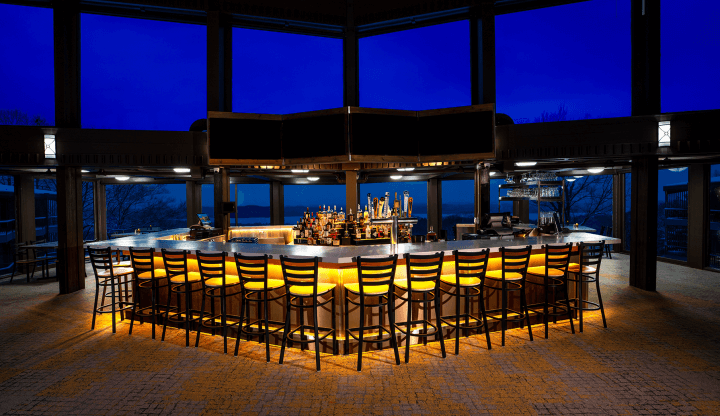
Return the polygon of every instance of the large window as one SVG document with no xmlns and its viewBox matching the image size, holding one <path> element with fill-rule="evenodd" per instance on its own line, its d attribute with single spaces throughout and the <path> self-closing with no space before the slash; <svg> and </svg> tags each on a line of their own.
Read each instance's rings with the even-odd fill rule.
<svg viewBox="0 0 720 416">
<path fill-rule="evenodd" d="M 556 121 L 595 118 L 631 116 L 631 76 L 630 1 L 595 0 L 496 16 L 497 112 L 507 114 L 518 123 Z"/>
<path fill-rule="evenodd" d="M 230 199 L 236 201 L 237 209 L 237 222 L 235 219 L 235 215 L 231 213 L 231 224 L 240 226 L 255 225 L 270 225 L 270 184 L 230 184 Z"/>
<path fill-rule="evenodd" d="M 233 111 L 240 112 L 283 114 L 342 107 L 343 99 L 342 40 L 312 36 L 233 28 Z"/>
<path fill-rule="evenodd" d="M 359 59 L 360 105 L 365 107 L 419 110 L 471 105 L 469 26 L 468 20 L 444 24 L 363 38 L 359 42 Z"/>
<path fill-rule="evenodd" d="M 384 197 L 388 192 L 391 201 L 393 201 L 396 194 L 398 199 L 402 201 L 404 191 L 409 191 L 409 196 L 413 198 L 413 206 L 412 217 L 418 218 L 418 223 L 413 226 L 413 235 L 426 235 L 428 230 L 427 217 L 427 182 L 423 181 L 414 181 L 412 182 L 394 182 L 363 184 L 360 185 L 360 202 L 363 208 L 367 205 L 368 192 L 372 199 Z"/>
<path fill-rule="evenodd" d="M 658 245 L 657 250 L 658 256 L 681 260 L 687 260 L 688 224 L 688 171 L 686 167 L 681 168 L 665 169 L 658 170 Z"/>
<path fill-rule="evenodd" d="M 0 95 L 0 125 L 32 125 L 53 126 L 55 120 L 53 49 L 53 26 L 52 9 L 0 4 L 0 79 L 2 79 L 2 91 Z"/>
<path fill-rule="evenodd" d="M 442 228 L 447 230 L 447 236 L 448 240 L 454 240 L 456 239 L 454 226 L 458 224 L 473 224 L 474 216 L 474 180 L 459 180 L 449 181 L 442 181 Z"/>
<path fill-rule="evenodd" d="M 186 226 L 186 205 L 184 199 L 180 202 L 176 199 L 182 185 L 125 184 L 124 184 L 122 185 L 106 185 L 107 214 L 107 231 L 109 235 L 117 233 L 126 233 L 138 229 L 154 228 L 167 229 L 182 227 Z"/>
<path fill-rule="evenodd" d="M 713 0 L 695 0 L 689 1 L 661 0 L 661 111 L 668 112 L 720 109 L 720 82 L 717 75 L 720 64 L 720 28 L 720 2 Z"/>
<path fill-rule="evenodd" d="M 302 217 L 304 212 L 308 209 L 312 212 L 316 213 L 321 210 L 320 206 L 331 206 L 338 211 L 342 208 L 345 213 L 349 212 L 346 206 L 346 190 L 345 185 L 337 185 L 285 185 L 283 190 L 284 194 L 284 212 L 286 225 L 295 225 Z M 351 210 L 354 214 L 358 211 L 356 206 Z"/>
<path fill-rule="evenodd" d="M 720 165 L 711 165 L 711 174 L 709 194 L 709 256 L 709 266 L 715 269 L 720 269 Z"/>
<path fill-rule="evenodd" d="M 206 67 L 206 26 L 88 14 L 82 14 L 81 19 L 81 73 L 82 127 L 90 128 L 187 131 L 194 120 L 206 118 Z"/>
<path fill-rule="evenodd" d="M 13 263 L 14 249 L 16 241 L 15 236 L 15 212 L 14 189 L 14 182 L 12 176 L 0 176 L 0 276 L 11 271 L 7 268 Z"/>
</svg>

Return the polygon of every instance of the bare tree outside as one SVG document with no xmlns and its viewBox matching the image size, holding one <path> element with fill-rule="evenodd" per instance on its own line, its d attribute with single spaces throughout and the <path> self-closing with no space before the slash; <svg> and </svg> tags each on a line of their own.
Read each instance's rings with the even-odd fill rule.
<svg viewBox="0 0 720 416">
<path fill-rule="evenodd" d="M 170 196 L 167 187 L 163 185 L 141 184 L 128 184 L 126 185 L 109 185 L 106 190 L 108 227 L 109 232 L 154 226 L 164 228 L 172 228 L 177 227 L 178 219 L 185 220 L 186 212 L 186 205 L 185 201 L 178 203 Z"/>
<path fill-rule="evenodd" d="M 0 109 L 0 125 L 15 125 L 38 126 L 47 126 L 48 124 L 47 120 L 43 117 L 39 115 L 30 116 L 26 113 L 17 109 L 8 110 Z"/>
<path fill-rule="evenodd" d="M 584 225 L 590 220 L 604 213 L 612 213 L 612 198 L 613 194 L 612 185 L 612 175 L 598 175 L 596 176 L 587 176 L 578 179 L 572 182 L 566 182 L 565 203 L 565 210 L 566 222 L 570 224 L 575 224 Z M 560 202 L 555 203 L 550 203 L 554 210 L 561 213 L 562 207 Z"/>
</svg>

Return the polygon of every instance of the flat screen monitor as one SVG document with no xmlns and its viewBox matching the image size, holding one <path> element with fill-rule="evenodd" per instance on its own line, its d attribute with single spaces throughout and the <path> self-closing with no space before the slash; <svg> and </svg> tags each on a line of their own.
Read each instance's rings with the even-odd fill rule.
<svg viewBox="0 0 720 416">
<path fill-rule="evenodd" d="M 198 213 L 196 214 L 200 221 L 203 226 L 211 226 L 211 223 L 208 215 L 203 213 Z"/>
</svg>

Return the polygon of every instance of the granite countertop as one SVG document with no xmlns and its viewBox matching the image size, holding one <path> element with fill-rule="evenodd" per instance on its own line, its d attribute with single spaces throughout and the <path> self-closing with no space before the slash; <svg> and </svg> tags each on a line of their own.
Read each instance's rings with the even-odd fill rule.
<svg viewBox="0 0 720 416">
<path fill-rule="evenodd" d="M 108 246 L 121 249 L 129 247 L 152 247 L 159 250 L 163 248 L 181 250 L 224 251 L 230 254 L 238 252 L 249 254 L 271 254 L 277 260 L 280 255 L 299 256 L 319 256 L 324 263 L 351 263 L 354 256 L 378 256 L 394 254 L 392 244 L 362 246 L 332 246 L 281 245 L 229 243 L 190 241 L 158 240 L 158 238 L 188 232 L 187 227 L 165 231 L 91 243 L 87 246 Z M 523 238 L 512 238 L 492 240 L 471 240 L 430 243 L 402 243 L 397 246 L 397 253 L 400 257 L 405 253 L 423 253 L 445 251 L 448 256 L 452 250 L 461 250 L 490 248 L 492 252 L 497 252 L 500 247 L 514 247 L 532 245 L 534 249 L 539 249 L 544 244 L 553 244 L 576 243 L 587 241 L 604 241 L 608 244 L 621 244 L 621 239 L 580 232 L 575 232 L 559 236 L 543 236 Z"/>
</svg>

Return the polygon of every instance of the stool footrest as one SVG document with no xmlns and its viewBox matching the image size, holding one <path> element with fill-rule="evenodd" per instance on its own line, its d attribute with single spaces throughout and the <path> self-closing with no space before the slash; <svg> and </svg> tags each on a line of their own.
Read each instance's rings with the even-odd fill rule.
<svg viewBox="0 0 720 416">
<path fill-rule="evenodd" d="M 506 309 L 508 316 L 504 320 L 511 322 L 516 322 L 514 321 L 520 322 L 526 318 L 526 314 L 522 313 L 521 311 L 517 311 L 512 309 Z M 486 311 L 486 315 L 488 319 L 502 320 L 502 311 L 503 310 L 499 309 L 492 310 Z M 499 312 L 501 316 L 494 316 L 493 313 L 497 313 Z M 518 317 L 511 317 L 508 315 L 516 315 Z"/>
<path fill-rule="evenodd" d="M 259 319 L 254 321 L 245 323 L 239 327 L 241 332 L 249 336 L 253 337 L 257 337 L 264 336 L 266 332 L 264 328 L 265 321 L 261 319 Z M 277 328 L 272 330 L 267 330 L 268 334 L 273 334 L 283 330 L 284 328 L 284 322 L 268 320 L 268 326 L 274 326 Z M 254 325 L 258 328 L 255 330 L 250 330 Z"/>
<path fill-rule="evenodd" d="M 418 320 L 414 321 L 395 323 L 395 327 L 403 334 L 407 336 L 422 337 L 429 337 L 434 335 L 439 332 L 437 326 L 426 320 Z M 431 327 L 432 332 L 420 333 L 421 329 L 416 329 L 413 331 L 418 331 L 418 333 L 413 333 L 412 329 L 409 333 L 401 327 L 407 327 L 409 322 L 410 326 L 414 325 L 425 324 Z"/>
<path fill-rule="evenodd" d="M 367 335 L 367 337 L 378 337 L 374 338 L 366 339 L 364 335 L 362 342 L 371 343 L 377 343 L 386 342 L 390 341 L 394 334 L 389 330 L 381 325 L 376 325 L 372 326 L 364 327 L 363 330 L 369 330 L 376 329 L 380 330 L 378 334 Z M 354 331 L 358 331 L 359 332 L 361 328 L 350 328 L 346 329 L 346 335 L 348 335 L 354 339 L 360 342 L 359 336 L 355 336 Z M 382 337 L 383 331 L 389 335 L 386 337 Z"/>
<path fill-rule="evenodd" d="M 586 304 L 591 306 L 576 306 L 576 301 L 577 303 L 578 299 L 570 299 L 570 308 L 576 310 L 590 311 L 594 311 L 601 310 L 601 308 L 599 304 L 598 303 L 586 300 L 580 300 L 580 305 Z"/>
<path fill-rule="evenodd" d="M 300 340 L 292 337 L 295 333 L 303 328 L 307 331 L 311 331 L 305 335 L 306 337 L 310 336 L 314 337 L 314 327 L 306 325 L 301 325 L 287 333 L 285 336 L 288 340 L 294 343 L 307 344 L 316 341 L 314 340 Z M 331 335 L 336 331 L 331 328 L 323 327 L 318 327 L 318 331 L 328 332 L 323 335 L 319 335 L 317 341 L 321 341 Z"/>
<path fill-rule="evenodd" d="M 548 316 L 563 316 L 568 314 L 569 312 L 567 309 L 566 305 L 561 304 L 557 304 L 548 303 Z M 544 315 L 544 303 L 536 304 L 527 305 L 527 309 L 537 314 Z M 554 313 L 549 309 L 554 306 L 559 311 Z"/>
<path fill-rule="evenodd" d="M 470 314 L 462 314 L 457 316 L 461 320 L 465 318 L 468 320 L 474 320 L 477 324 L 470 324 L 464 325 L 461 321 L 458 326 L 454 323 L 456 319 L 456 315 L 441 316 L 441 320 L 442 324 L 449 326 L 453 328 L 462 329 L 469 329 L 467 330 L 478 329 L 484 327 L 485 325 L 481 318 L 474 316 Z"/>
<path fill-rule="evenodd" d="M 116 307 L 115 312 L 118 312 L 126 310 L 132 310 L 133 305 L 132 302 L 120 301 L 115 302 Z M 109 304 L 101 305 L 97 307 L 96 312 L 99 313 L 112 313 L 112 310 L 102 310 L 108 308 L 112 308 L 113 302 Z"/>
<path fill-rule="evenodd" d="M 191 310 L 189 311 L 177 311 L 174 313 L 170 313 L 168 310 L 167 319 L 168 322 L 179 323 L 185 323 L 186 319 L 179 318 L 182 316 L 190 313 L 191 317 L 189 320 L 191 322 L 195 322 L 201 320 L 201 311 L 197 310 Z M 192 317 L 196 314 L 197 316 Z M 174 308 L 177 310 L 177 307 Z"/>
</svg>

